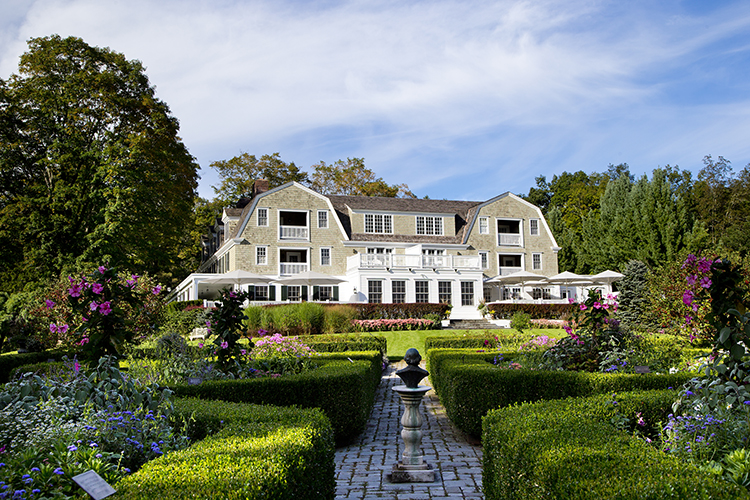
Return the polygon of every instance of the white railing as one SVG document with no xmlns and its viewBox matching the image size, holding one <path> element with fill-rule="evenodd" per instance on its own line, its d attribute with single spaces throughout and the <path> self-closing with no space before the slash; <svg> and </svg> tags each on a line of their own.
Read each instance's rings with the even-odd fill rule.
<svg viewBox="0 0 750 500">
<path fill-rule="evenodd" d="M 308 263 L 279 263 L 279 274 L 285 276 L 293 275 L 302 273 L 308 271 Z"/>
<path fill-rule="evenodd" d="M 309 228 L 306 226 L 279 226 L 280 230 L 280 239 L 285 240 L 309 240 Z"/>
<path fill-rule="evenodd" d="M 523 270 L 523 268 L 521 267 L 513 267 L 505 266 L 499 268 L 499 275 L 504 276 L 512 274 Z"/>
<path fill-rule="evenodd" d="M 429 255 L 387 254 L 359 254 L 351 256 L 347 259 L 347 268 L 383 268 L 438 269 L 481 269 L 480 256 Z"/>
<path fill-rule="evenodd" d="M 522 246 L 521 238 L 521 234 L 517 234 L 500 233 L 498 236 L 498 246 Z"/>
</svg>

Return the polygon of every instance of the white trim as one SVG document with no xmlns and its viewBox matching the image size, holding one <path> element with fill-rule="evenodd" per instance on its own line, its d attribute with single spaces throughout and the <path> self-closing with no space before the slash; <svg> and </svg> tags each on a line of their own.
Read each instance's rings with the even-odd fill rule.
<svg viewBox="0 0 750 500">
<path fill-rule="evenodd" d="M 269 246 L 267 245 L 256 245 L 255 248 L 255 265 L 258 266 L 268 266 L 269 264 L 269 257 L 268 252 Z M 259 257 L 259 253 L 258 253 L 261 248 L 265 249 L 265 263 L 260 263 L 258 257 Z"/>
<path fill-rule="evenodd" d="M 541 252 L 534 252 L 530 255 L 532 255 L 532 261 L 531 263 L 532 271 L 539 271 L 543 270 L 543 253 Z M 538 255 L 539 257 L 539 268 L 535 268 L 534 265 L 534 257 Z"/>
<path fill-rule="evenodd" d="M 268 207 L 257 207 L 256 212 L 256 227 L 270 227 L 270 208 Z M 265 218 L 266 220 L 266 224 L 260 224 L 260 210 L 265 210 L 266 214 Z"/>
<path fill-rule="evenodd" d="M 333 255 L 332 248 L 333 247 L 327 246 L 323 247 L 319 247 L 319 265 L 323 267 L 327 267 L 332 266 Z M 323 250 L 328 250 L 328 263 L 326 264 L 323 263 Z"/>
<path fill-rule="evenodd" d="M 320 229 L 327 229 L 330 227 L 328 215 L 329 213 L 328 209 L 324 210 L 317 209 L 317 228 Z M 320 224 L 321 220 L 320 218 L 321 214 L 325 214 L 325 221 L 326 225 L 325 226 L 321 226 Z"/>
</svg>

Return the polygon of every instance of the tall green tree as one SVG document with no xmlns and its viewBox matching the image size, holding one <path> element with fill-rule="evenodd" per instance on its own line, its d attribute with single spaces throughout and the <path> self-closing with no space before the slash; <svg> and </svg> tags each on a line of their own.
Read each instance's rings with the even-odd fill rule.
<svg viewBox="0 0 750 500">
<path fill-rule="evenodd" d="M 694 186 L 694 195 L 699 216 L 706 226 L 714 248 L 717 248 L 727 228 L 729 221 L 728 214 L 731 195 L 731 184 L 733 177 L 731 162 L 720 155 L 715 162 L 710 154 L 703 158 L 704 167 L 698 174 L 698 179 Z"/>
<path fill-rule="evenodd" d="M 750 164 L 741 170 L 738 175 L 731 181 L 727 214 L 728 225 L 723 235 L 722 240 L 723 246 L 730 251 L 736 252 L 743 258 L 750 255 Z"/>
<path fill-rule="evenodd" d="M 308 184 L 308 177 L 306 172 L 302 171 L 293 163 L 288 163 L 282 160 L 278 152 L 270 155 L 266 154 L 259 158 L 244 152 L 228 160 L 213 161 L 209 166 L 218 172 L 221 178 L 221 185 L 213 187 L 217 199 L 221 201 L 222 206 L 232 206 L 241 198 L 251 196 L 253 184 L 256 179 L 266 179 L 269 183 L 269 187 L 273 188 L 292 181 Z"/>
<path fill-rule="evenodd" d="M 389 185 L 380 177 L 376 177 L 375 173 L 366 167 L 363 158 L 347 158 L 347 161 L 339 160 L 331 164 L 326 164 L 323 160 L 312 167 L 313 171 L 310 181 L 311 188 L 319 193 L 327 195 L 346 195 L 392 197 L 415 197 L 406 184 L 394 185 Z"/>
<path fill-rule="evenodd" d="M 179 126 L 166 104 L 157 99 L 141 64 L 107 48 L 92 47 L 79 38 L 54 36 L 30 39 L 28 51 L 20 57 L 19 72 L 0 84 L 0 289 L 13 291 L 57 276 L 61 271 L 89 263 L 106 263 L 177 279 L 184 271 L 178 254 L 192 222 L 192 207 L 197 185 L 197 165 L 178 136 Z"/>
</svg>

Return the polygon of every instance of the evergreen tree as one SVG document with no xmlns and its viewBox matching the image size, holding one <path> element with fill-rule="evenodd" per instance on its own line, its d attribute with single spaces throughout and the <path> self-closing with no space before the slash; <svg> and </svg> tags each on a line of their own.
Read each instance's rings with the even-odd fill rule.
<svg viewBox="0 0 750 500">
<path fill-rule="evenodd" d="M 624 277 L 616 284 L 620 293 L 618 297 L 619 306 L 617 316 L 625 327 L 632 329 L 636 329 L 641 328 L 646 320 L 646 315 L 648 308 L 648 279 L 649 267 L 644 263 L 637 260 L 630 260 L 623 270 Z"/>
</svg>

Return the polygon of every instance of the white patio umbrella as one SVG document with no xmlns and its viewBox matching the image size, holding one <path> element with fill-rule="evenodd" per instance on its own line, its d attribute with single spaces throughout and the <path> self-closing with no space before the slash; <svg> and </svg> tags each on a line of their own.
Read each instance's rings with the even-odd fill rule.
<svg viewBox="0 0 750 500">
<path fill-rule="evenodd" d="M 600 273 L 592 276 L 590 278 L 594 283 L 598 283 L 605 284 L 608 288 L 608 293 L 612 293 L 612 283 L 621 279 L 624 278 L 624 274 L 609 270 Z"/>
<path fill-rule="evenodd" d="M 337 278 L 333 276 L 328 275 L 313 271 L 309 271 L 297 274 L 288 277 L 273 280 L 274 283 L 285 285 L 305 285 L 309 286 L 316 285 L 335 285 L 346 281 L 347 280 Z"/>
<path fill-rule="evenodd" d="M 502 285 L 521 284 L 521 295 L 523 298 L 524 290 L 524 285 L 531 282 L 544 280 L 545 276 L 523 270 L 507 275 L 499 275 L 486 281 L 489 283 L 496 283 Z"/>
<path fill-rule="evenodd" d="M 272 282 L 274 279 L 270 277 L 249 272 L 242 270 L 233 271 L 221 274 L 215 277 L 202 280 L 202 283 L 217 284 L 231 284 L 235 285 L 250 284 L 266 284 Z"/>
<path fill-rule="evenodd" d="M 552 284 L 557 284 L 561 286 L 578 285 L 591 285 L 594 283 L 588 277 L 570 272 L 566 271 L 548 278 L 547 277 L 548 282 Z"/>
</svg>

